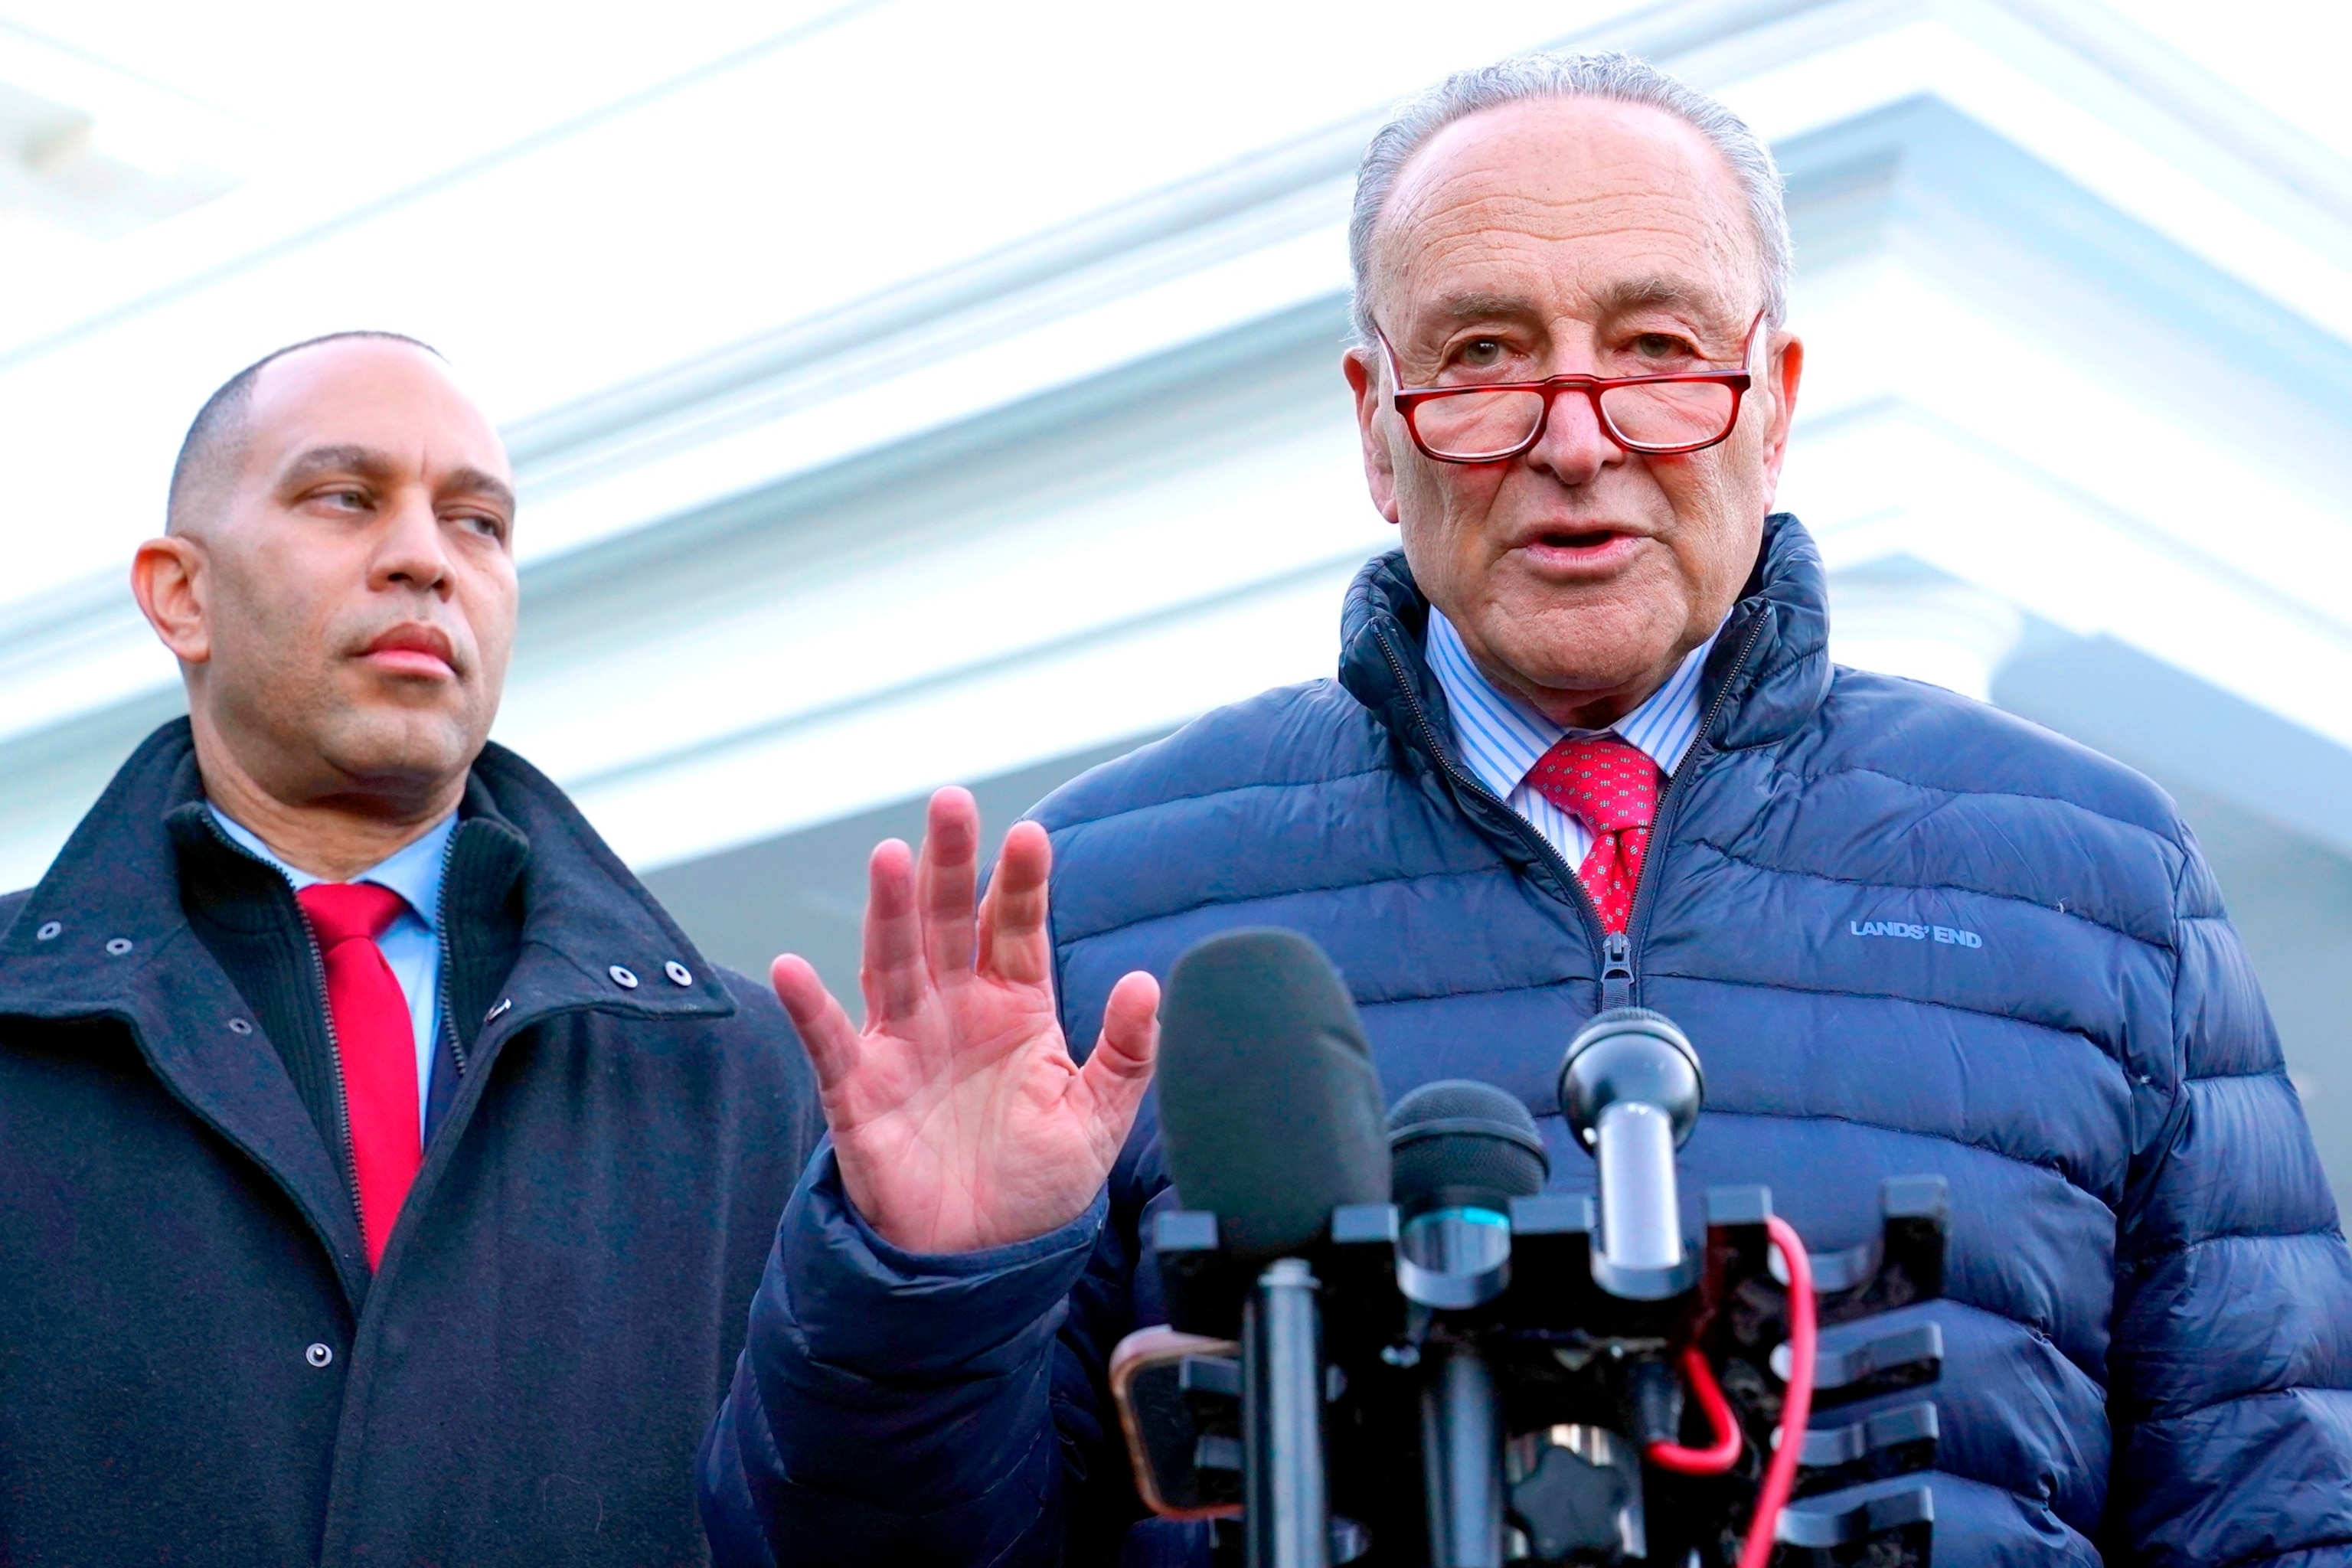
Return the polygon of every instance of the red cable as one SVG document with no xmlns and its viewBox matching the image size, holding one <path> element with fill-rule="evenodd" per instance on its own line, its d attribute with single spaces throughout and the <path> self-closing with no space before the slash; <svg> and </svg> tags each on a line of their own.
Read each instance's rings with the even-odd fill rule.
<svg viewBox="0 0 2352 1568">
<path fill-rule="evenodd" d="M 1724 1473 L 1736 1464 L 1743 1449 L 1742 1433 L 1702 1351 L 1696 1344 L 1685 1350 L 1683 1366 L 1714 1433 L 1715 1442 L 1706 1448 L 1695 1448 L 1663 1441 L 1653 1443 L 1644 1450 L 1646 1458 L 1660 1468 L 1685 1475 L 1707 1476 Z"/>
<path fill-rule="evenodd" d="M 1767 1219 L 1769 1238 L 1783 1260 L 1788 1277 L 1790 1366 L 1777 1447 L 1770 1460 L 1739 1560 L 1738 1568 L 1766 1568 L 1775 1544 L 1778 1520 L 1790 1492 L 1809 1421 L 1816 1358 L 1815 1304 L 1809 1259 L 1801 1237 L 1791 1226 L 1776 1215 Z"/>
</svg>

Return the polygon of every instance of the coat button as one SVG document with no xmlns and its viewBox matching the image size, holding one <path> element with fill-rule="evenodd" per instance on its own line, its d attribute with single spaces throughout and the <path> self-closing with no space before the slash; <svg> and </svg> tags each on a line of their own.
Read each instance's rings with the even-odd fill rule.
<svg viewBox="0 0 2352 1568">
<path fill-rule="evenodd" d="M 679 961 L 672 960 L 665 963 L 665 973 L 672 983 L 681 987 L 687 987 L 692 984 L 693 977 L 691 972 Z"/>
<path fill-rule="evenodd" d="M 253 1025 L 247 1020 L 242 1017 L 233 1017 L 227 1021 L 227 1027 L 232 1033 L 241 1036 L 249 1036 L 253 1031 Z"/>
<path fill-rule="evenodd" d="M 608 969 L 608 973 L 615 984 L 625 989 L 635 989 L 639 984 L 637 976 L 630 970 L 619 964 L 613 964 Z"/>
<path fill-rule="evenodd" d="M 307 1363 L 314 1369 L 322 1369 L 331 1365 L 334 1358 L 333 1348 L 323 1342 L 314 1342 L 308 1346 L 304 1353 Z"/>
<path fill-rule="evenodd" d="M 39 926 L 35 933 L 37 941 L 47 942 L 54 940 L 62 933 L 63 927 L 60 921 L 50 920 Z"/>
<path fill-rule="evenodd" d="M 129 939 L 118 936 L 108 941 L 105 944 L 105 951 L 110 955 L 118 957 L 128 953 L 132 950 L 134 943 Z"/>
</svg>

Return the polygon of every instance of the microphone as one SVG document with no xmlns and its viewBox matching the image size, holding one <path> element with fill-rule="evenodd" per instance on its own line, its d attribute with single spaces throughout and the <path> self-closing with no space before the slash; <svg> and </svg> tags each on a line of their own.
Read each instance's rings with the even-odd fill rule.
<svg viewBox="0 0 2352 1568">
<path fill-rule="evenodd" d="M 1327 956 L 1307 938 L 1285 930 L 1257 927 L 1222 933 L 1188 949 L 1173 967 L 1162 1012 L 1162 1040 L 1157 1080 L 1165 1160 L 1183 1206 L 1217 1215 L 1219 1242 L 1252 1265 L 1305 1252 L 1324 1239 L 1335 1206 L 1389 1200 L 1390 1151 L 1382 1126 L 1383 1096 L 1352 1000 Z"/>
<path fill-rule="evenodd" d="M 1697 1055 L 1684 1033 L 1662 1013 L 1632 1007 L 1606 1011 L 1590 1021 L 1569 1046 L 1560 1070 L 1559 1099 L 1572 1132 L 1597 1158 L 1602 1246 L 1593 1258 L 1593 1278 L 1603 1289 L 1625 1300 L 1661 1300 L 1688 1286 L 1675 1163 L 1675 1152 L 1688 1139 L 1703 1100 L 1704 1087 Z"/>
<path fill-rule="evenodd" d="M 1468 1080 L 1442 1080 L 1419 1087 L 1399 1101 L 1389 1116 L 1396 1203 L 1402 1225 L 1398 1251 L 1398 1287 L 1410 1300 L 1436 1312 L 1467 1311 L 1493 1300 L 1509 1286 L 1510 1199 L 1539 1193 L 1549 1166 L 1533 1116 L 1517 1098 L 1493 1086 Z M 1433 1331 L 1423 1352 L 1422 1447 L 1433 1568 L 1501 1568 L 1504 1520 L 1501 1413 L 1491 1370 L 1475 1339 Z"/>
<path fill-rule="evenodd" d="M 1534 1119 L 1518 1099 L 1491 1084 L 1451 1079 L 1423 1085 L 1402 1098 L 1388 1117 L 1393 1196 L 1402 1220 L 1400 1287 L 1410 1300 L 1433 1308 L 1460 1310 L 1481 1305 L 1508 1286 L 1508 1201 L 1540 1191 L 1549 1165 Z"/>
<path fill-rule="evenodd" d="M 1245 1556 L 1250 1568 L 1327 1568 L 1332 1553 L 1322 1433 L 1324 1386 L 1317 1281 L 1305 1257 L 1327 1238 L 1334 1207 L 1387 1200 L 1391 1162 L 1381 1126 L 1380 1085 L 1352 1000 L 1328 958 L 1307 939 L 1287 931 L 1251 928 L 1212 937 L 1185 952 L 1173 967 L 1165 1005 L 1158 1085 L 1165 1158 L 1181 1202 L 1215 1215 L 1221 1247 L 1258 1274 L 1242 1310 L 1243 1495 Z"/>
</svg>

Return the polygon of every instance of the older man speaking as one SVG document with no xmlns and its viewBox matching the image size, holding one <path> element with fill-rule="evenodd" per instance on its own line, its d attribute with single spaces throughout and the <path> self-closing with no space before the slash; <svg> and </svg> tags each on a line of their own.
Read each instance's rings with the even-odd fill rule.
<svg viewBox="0 0 2352 1568">
<path fill-rule="evenodd" d="M 1012 832 L 978 920 L 970 797 L 936 798 L 920 863 L 886 844 L 874 861 L 861 1032 L 795 958 L 774 977 L 815 1058 L 834 1141 L 789 1208 L 731 1394 L 705 1453 L 705 1512 L 724 1561 L 1072 1563 L 1150 1556 L 1108 1416 L 1102 1369 L 1111 1343 L 1158 1310 L 1142 1221 L 1167 1182 L 1143 1093 L 1155 1046 L 1153 975 L 1202 935 L 1235 925 L 1292 925 L 1324 944 L 1351 983 L 1389 1090 L 1465 1074 L 1512 1089 L 1545 1119 L 1555 1181 L 1589 1182 L 1590 1163 L 1566 1149 L 1551 1080 L 1565 1040 L 1600 1006 L 1643 1002 L 1675 1016 L 1706 1058 L 1709 1104 L 1685 1157 L 1693 1180 L 1764 1182 L 1816 1249 L 1865 1240 L 1882 1176 L 1940 1171 L 1954 1202 L 1944 1331 L 1937 1563 L 2352 1563 L 2352 1263 L 2250 971 L 2194 842 L 2161 794 L 2126 770 L 1990 708 L 1929 687 L 1830 666 L 1822 562 L 1794 518 L 1769 513 L 1802 366 L 1785 316 L 1789 244 L 1769 156 L 1723 108 L 1628 58 L 1531 57 L 1457 77 L 1404 109 L 1370 144 L 1352 226 L 1359 339 L 1346 358 L 1372 498 L 1402 535 L 1349 592 L 1339 679 L 1265 694 L 1076 783 Z"/>
<path fill-rule="evenodd" d="M 517 615 L 512 480 L 497 434 L 430 351 L 387 334 L 348 334 L 285 350 L 235 377 L 199 413 L 174 474 L 168 533 L 139 549 L 132 586 L 185 677 L 190 715 L 158 731 L 128 761 L 37 887 L 0 905 L 0 1563 L 200 1565 L 668 1564 L 702 1560 L 689 1461 L 733 1361 L 775 1218 L 818 1131 L 809 1069 L 770 994 L 707 963 L 546 778 L 485 739 L 498 708 Z"/>
</svg>

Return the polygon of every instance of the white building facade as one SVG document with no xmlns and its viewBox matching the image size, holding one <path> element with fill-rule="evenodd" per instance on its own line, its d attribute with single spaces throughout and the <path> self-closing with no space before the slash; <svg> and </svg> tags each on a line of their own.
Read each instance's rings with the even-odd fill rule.
<svg viewBox="0 0 2352 1568">
<path fill-rule="evenodd" d="M 1339 357 L 1346 324 L 1345 213 L 1357 153 L 1389 101 L 1444 70 L 1536 44 L 1631 48 L 1723 98 L 1770 141 L 1787 173 L 1809 372 L 1781 500 L 1814 531 L 1833 569 L 1835 654 L 1990 700 L 2141 767 L 2175 793 L 2206 843 L 2263 979 L 2339 1193 L 2352 1174 L 2352 163 L 2115 8 L 2088 0 L 1749 0 L 1337 9 L 1202 5 L 1113 24 L 1097 8 L 899 3 L 698 19 L 671 57 L 581 69 L 589 86 L 499 142 L 384 158 L 342 198 L 241 147 L 237 121 L 37 33 L 0 24 L 0 123 L 49 150 L 0 169 L 0 521 L 14 568 L 0 600 L 0 878 L 30 883 L 137 738 L 179 709 L 177 679 L 123 587 L 131 545 L 155 527 L 177 435 L 211 385 L 278 343 L 346 326 L 389 326 L 440 345 L 502 424 L 521 479 L 524 626 L 497 737 L 551 772 L 715 956 L 749 967 L 792 945 L 850 986 L 864 850 L 939 783 L 974 783 L 998 825 L 1081 767 L 1262 688 L 1329 672 L 1344 584 L 1391 536 L 1365 498 Z"/>
</svg>

